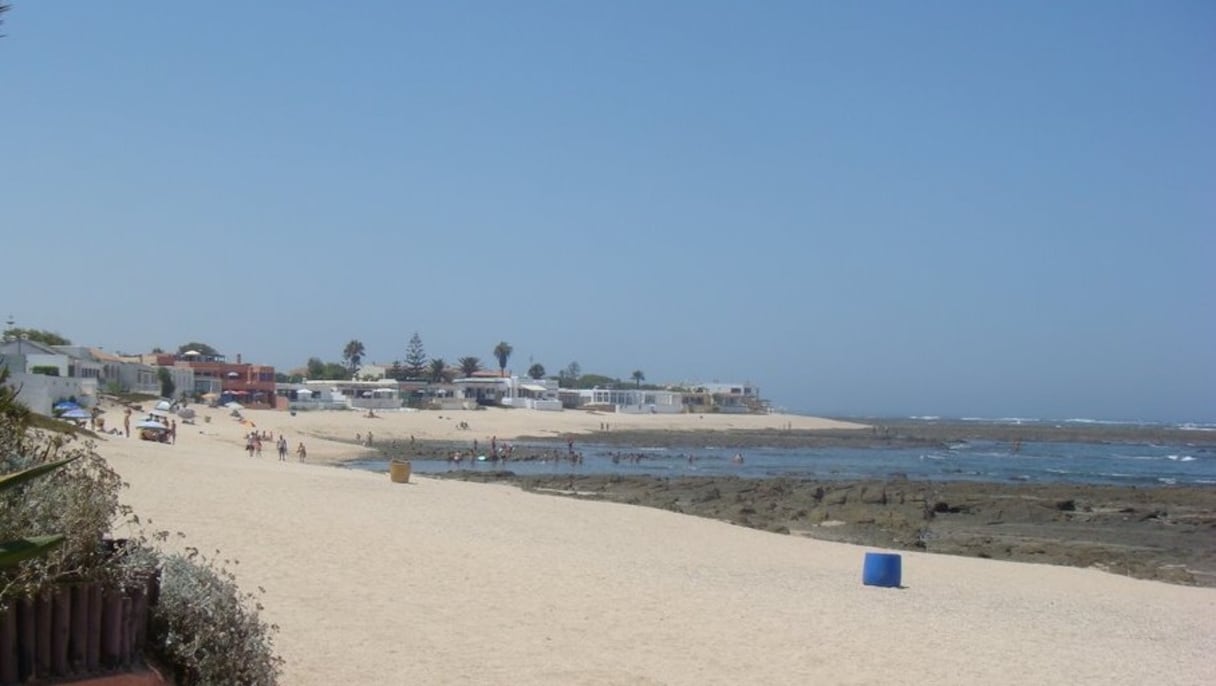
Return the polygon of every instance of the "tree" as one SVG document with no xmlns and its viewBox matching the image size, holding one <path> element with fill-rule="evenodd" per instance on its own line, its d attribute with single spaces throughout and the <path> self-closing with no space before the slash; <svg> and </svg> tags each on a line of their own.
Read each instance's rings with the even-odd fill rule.
<svg viewBox="0 0 1216 686">
<path fill-rule="evenodd" d="M 528 371 L 529 377 L 535 380 L 539 380 L 545 378 L 546 371 L 542 364 L 536 363 L 531 366 Z"/>
<path fill-rule="evenodd" d="M 320 378 L 328 380 L 347 380 L 352 378 L 352 374 L 347 366 L 336 362 L 325 363 L 323 374 Z"/>
<path fill-rule="evenodd" d="M 577 387 L 579 379 L 581 375 L 581 367 L 576 361 L 569 363 L 566 368 L 559 372 L 558 377 L 560 387 L 567 388 L 573 388 Z"/>
<path fill-rule="evenodd" d="M 346 362 L 351 377 L 353 377 L 357 371 L 365 354 L 365 348 L 363 343 L 357 339 L 353 339 L 346 344 L 343 350 L 343 358 Z"/>
<path fill-rule="evenodd" d="M 432 383 L 442 383 L 446 381 L 449 372 L 445 361 L 441 358 L 437 358 L 430 361 L 429 370 L 429 378 Z"/>
<path fill-rule="evenodd" d="M 407 378 L 405 369 L 398 360 L 394 360 L 391 366 L 387 372 L 387 377 L 400 381 Z"/>
<path fill-rule="evenodd" d="M 460 368 L 462 375 L 466 378 L 473 376 L 475 373 L 481 370 L 481 363 L 478 357 L 463 357 L 458 360 L 458 364 Z"/>
<path fill-rule="evenodd" d="M 320 358 L 312 357 L 308 359 L 306 365 L 308 378 L 317 380 L 324 379 L 325 369 L 325 364 Z"/>
<path fill-rule="evenodd" d="M 514 349 L 505 341 L 500 341 L 494 348 L 493 353 L 498 361 L 500 369 L 500 376 L 505 376 L 505 369 L 508 361 Z"/>
<path fill-rule="evenodd" d="M 158 368 L 157 374 L 161 387 L 161 396 L 165 398 L 174 398 L 175 385 L 172 379 L 171 375 L 166 367 L 162 366 Z"/>
<path fill-rule="evenodd" d="M 426 377 L 428 359 L 424 349 L 423 343 L 418 333 L 416 331 L 412 336 L 408 344 L 405 360 L 405 371 L 406 378 L 415 379 L 420 379 Z"/>
<path fill-rule="evenodd" d="M 213 357 L 217 357 L 221 355 L 217 350 L 208 344 L 194 341 L 178 346 L 177 354 L 181 355 L 189 351 L 198 352 L 204 356 Z"/>
<path fill-rule="evenodd" d="M 638 389 L 640 389 L 640 385 L 643 380 L 645 380 L 645 374 L 640 370 L 636 370 L 632 372 L 632 378 L 635 382 Z"/>
<path fill-rule="evenodd" d="M 590 373 L 579 376 L 575 387 L 580 388 L 594 388 L 613 389 L 618 387 L 621 383 L 619 380 L 603 375 Z"/>
<path fill-rule="evenodd" d="M 18 327 L 9 327 L 4 331 L 3 336 L 6 339 L 24 339 L 50 346 L 59 345 L 70 345 L 71 341 L 56 332 L 36 329 L 26 329 Z"/>
<path fill-rule="evenodd" d="M 4 25 L 3 24 L 3 14 L 11 9 L 11 5 L 4 3 L 0 3 L 0 26 Z M 0 34 L 0 38 L 4 36 L 4 34 Z"/>
</svg>

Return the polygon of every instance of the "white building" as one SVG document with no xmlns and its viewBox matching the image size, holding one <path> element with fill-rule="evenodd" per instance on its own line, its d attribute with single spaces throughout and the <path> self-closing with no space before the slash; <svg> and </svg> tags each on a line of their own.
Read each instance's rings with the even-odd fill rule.
<svg viewBox="0 0 1216 686">
<path fill-rule="evenodd" d="M 683 394 L 675 391 L 640 389 L 600 389 L 565 389 L 561 391 L 561 396 L 567 403 L 576 407 L 592 406 L 608 408 L 615 412 L 630 414 L 676 414 L 684 412 Z"/>
<path fill-rule="evenodd" d="M 51 415 L 54 403 L 64 400 L 73 400 L 84 407 L 96 406 L 98 395 L 98 379 L 101 374 L 101 364 L 75 360 L 65 353 L 37 342 L 26 339 L 0 341 L 0 364 L 8 368 L 10 375 L 7 383 L 10 387 L 21 390 L 17 399 L 38 414 Z"/>
</svg>

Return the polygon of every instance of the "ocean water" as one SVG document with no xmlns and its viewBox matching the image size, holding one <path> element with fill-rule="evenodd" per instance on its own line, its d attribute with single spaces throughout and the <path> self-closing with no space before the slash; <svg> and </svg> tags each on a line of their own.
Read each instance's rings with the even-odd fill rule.
<svg viewBox="0 0 1216 686">
<path fill-rule="evenodd" d="M 965 441 L 940 449 L 910 448 L 752 448 L 739 450 L 704 446 L 670 447 L 628 447 L 580 443 L 575 446 L 585 459 L 581 465 L 572 465 L 567 461 L 513 461 L 497 467 L 490 462 L 475 462 L 473 470 L 507 469 L 518 474 L 561 474 L 565 473 L 674 476 L 738 476 L 752 478 L 792 477 L 834 480 L 877 479 L 904 477 L 915 480 L 1098 484 L 1150 486 L 1173 485 L 1216 486 L 1216 447 L 1205 445 L 1132 444 L 1025 442 L 1017 449 L 1007 442 Z M 565 452 L 565 445 L 515 443 L 516 454 Z M 449 471 L 450 465 L 442 460 L 414 460 L 412 471 L 423 474 Z M 387 460 L 371 458 L 350 463 L 351 467 L 386 472 Z M 742 465 L 731 460 L 737 453 L 743 457 Z M 470 468 L 466 458 L 462 468 Z"/>
</svg>

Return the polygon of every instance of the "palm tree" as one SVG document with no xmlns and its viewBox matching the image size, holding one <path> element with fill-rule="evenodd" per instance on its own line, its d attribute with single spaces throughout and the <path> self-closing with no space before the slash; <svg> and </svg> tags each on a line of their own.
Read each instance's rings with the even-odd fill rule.
<svg viewBox="0 0 1216 686">
<path fill-rule="evenodd" d="M 430 361 L 429 370 L 429 377 L 431 382 L 436 383 L 440 383 L 445 381 L 448 372 L 446 362 L 441 358 L 435 358 Z"/>
<path fill-rule="evenodd" d="M 505 341 L 500 341 L 494 348 L 493 353 L 498 361 L 500 369 L 500 376 L 505 376 L 505 369 L 508 360 L 514 349 Z"/>
<path fill-rule="evenodd" d="M 636 383 L 638 388 L 640 389 L 640 385 L 643 380 L 645 380 L 645 374 L 640 370 L 635 370 L 632 374 L 632 378 Z"/>
<path fill-rule="evenodd" d="M 462 374 L 467 379 L 477 372 L 481 370 L 481 364 L 479 358 L 475 357 L 463 357 L 458 360 L 458 364 Z"/>
<path fill-rule="evenodd" d="M 365 348 L 363 343 L 356 339 L 351 339 L 346 345 L 343 351 L 343 359 L 347 361 L 347 365 L 353 378 L 358 368 L 365 353 Z"/>
<path fill-rule="evenodd" d="M 531 366 L 528 371 L 529 377 L 535 380 L 539 380 L 545 378 L 546 371 L 542 364 L 536 363 Z"/>
</svg>

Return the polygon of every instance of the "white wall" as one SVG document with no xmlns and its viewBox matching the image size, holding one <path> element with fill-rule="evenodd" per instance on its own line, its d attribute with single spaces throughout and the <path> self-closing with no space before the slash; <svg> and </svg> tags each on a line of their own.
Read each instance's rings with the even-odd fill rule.
<svg viewBox="0 0 1216 686">
<path fill-rule="evenodd" d="M 95 379 L 80 379 L 68 377 L 55 377 L 38 374 L 11 373 L 8 385 L 21 389 L 17 399 L 36 413 L 51 416 L 54 403 L 61 399 L 75 397 L 78 404 L 87 408 L 96 403 L 97 383 Z"/>
</svg>

